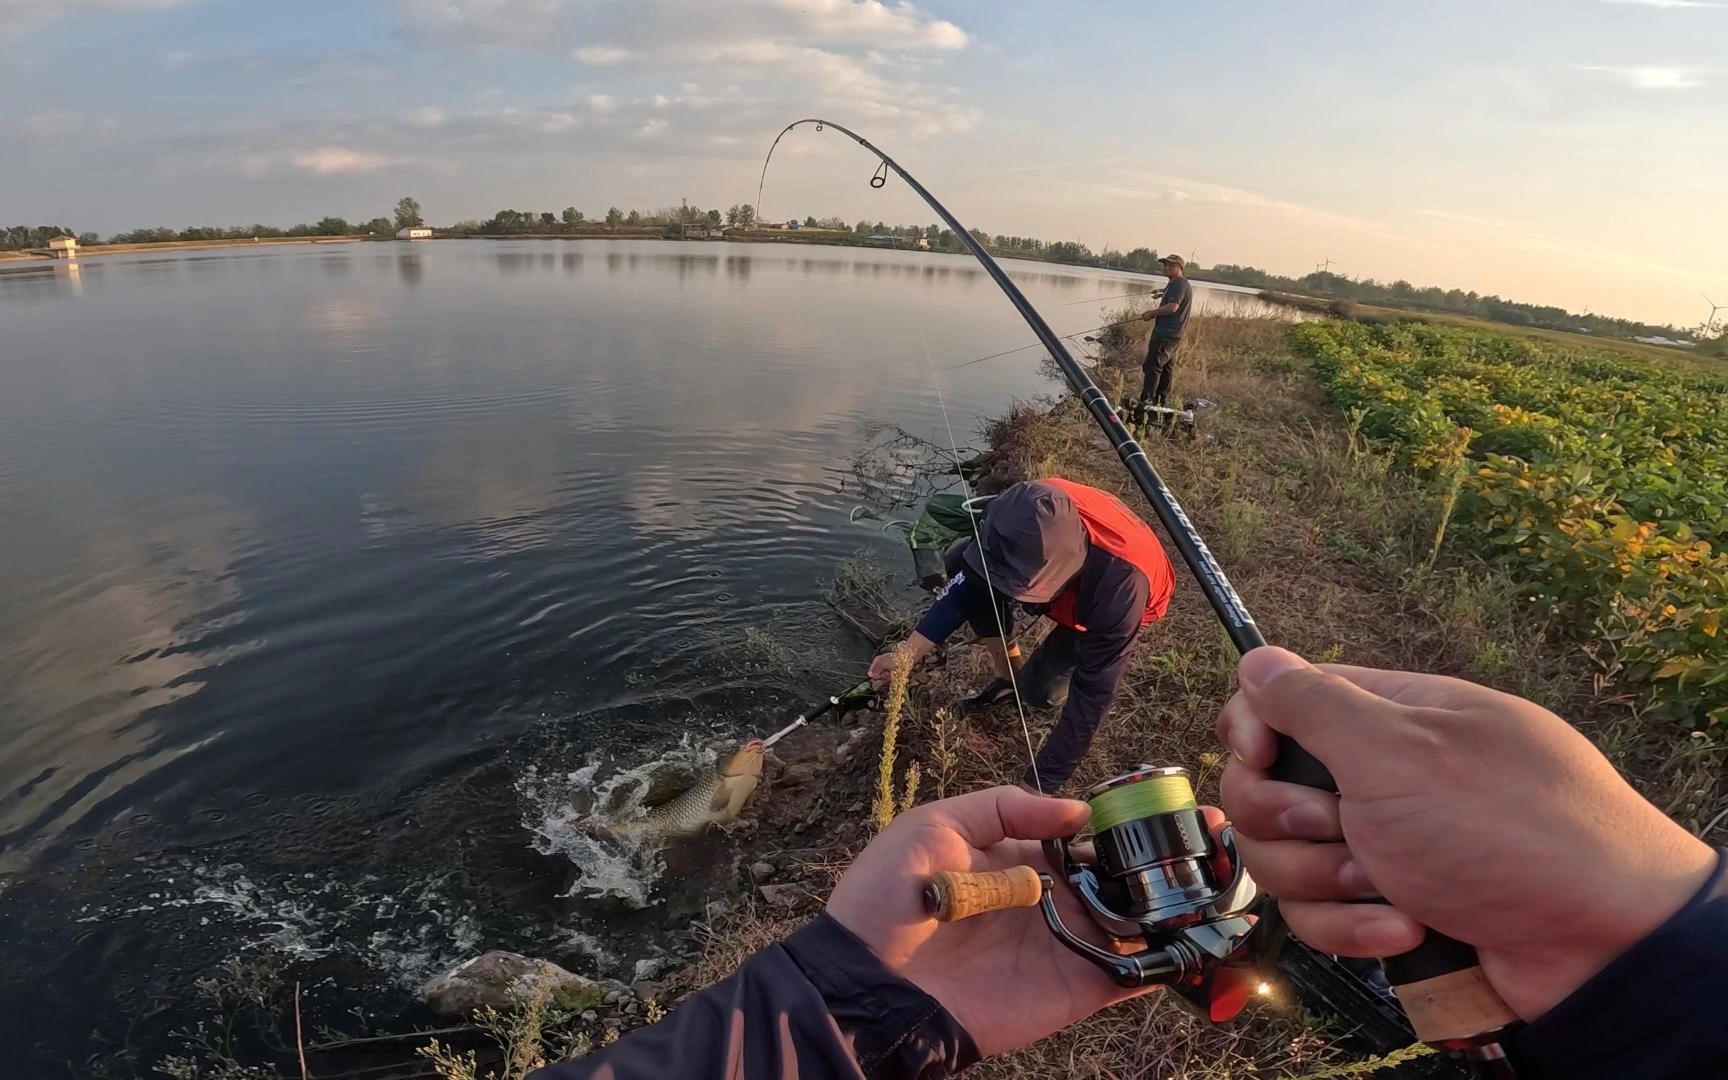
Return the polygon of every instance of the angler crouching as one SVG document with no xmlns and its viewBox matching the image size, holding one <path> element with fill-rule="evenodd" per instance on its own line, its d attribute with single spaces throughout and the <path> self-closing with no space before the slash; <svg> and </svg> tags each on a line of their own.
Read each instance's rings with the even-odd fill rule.
<svg viewBox="0 0 1728 1080">
<path fill-rule="evenodd" d="M 1012 701 L 1016 684 L 1027 705 L 1061 707 L 1063 712 L 1022 783 L 1046 794 L 1058 791 L 1083 759 L 1114 696 L 1140 629 L 1164 616 L 1175 586 L 1171 564 L 1153 531 L 1111 493 L 1063 479 L 1053 478 L 1017 483 L 991 502 L 978 525 L 978 541 L 968 542 L 956 573 L 905 643 L 874 660 L 869 677 L 880 685 L 893 671 L 898 651 L 909 652 L 914 663 L 967 623 L 987 647 L 996 678 L 966 704 L 977 711 Z M 1048 615 L 1056 625 L 1016 676 L 1004 640 L 1012 640 L 1015 603 L 1032 615 Z"/>
</svg>

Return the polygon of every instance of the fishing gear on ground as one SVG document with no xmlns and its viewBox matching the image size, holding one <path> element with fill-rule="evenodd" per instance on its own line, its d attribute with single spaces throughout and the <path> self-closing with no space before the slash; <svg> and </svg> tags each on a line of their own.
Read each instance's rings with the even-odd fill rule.
<svg viewBox="0 0 1728 1080">
<path fill-rule="evenodd" d="M 1119 402 L 1119 414 L 1130 435 L 1136 436 L 1153 433 L 1155 424 L 1157 430 L 1166 437 L 1185 435 L 1191 442 L 1199 439 L 1202 420 L 1218 408 L 1217 403 L 1205 398 L 1197 398 L 1186 402 L 1181 410 L 1159 405 L 1144 399 L 1134 399 L 1124 396 Z"/>
<path fill-rule="evenodd" d="M 911 555 L 916 581 L 920 588 L 932 593 L 939 592 L 958 568 L 959 548 L 974 535 L 975 525 L 993 496 L 968 497 L 959 493 L 944 492 L 929 496 L 919 517 L 914 520 L 892 520 L 884 523 L 883 530 L 896 529 L 902 532 Z M 869 514 L 867 508 L 855 508 L 851 515 L 852 522 Z"/>
</svg>

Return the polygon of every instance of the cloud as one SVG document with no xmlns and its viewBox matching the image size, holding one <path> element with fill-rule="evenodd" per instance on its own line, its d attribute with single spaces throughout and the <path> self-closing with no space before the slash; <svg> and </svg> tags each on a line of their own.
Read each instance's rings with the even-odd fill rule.
<svg viewBox="0 0 1728 1080">
<path fill-rule="evenodd" d="M 669 122 L 661 117 L 651 117 L 639 127 L 638 134 L 644 138 L 651 138 L 658 135 L 669 127 Z"/>
<path fill-rule="evenodd" d="M 617 107 L 617 101 L 613 96 L 606 94 L 592 94 L 586 99 L 590 110 L 597 115 L 605 115 L 614 112 Z"/>
<path fill-rule="evenodd" d="M 1677 90 L 1701 86 L 1703 82 L 1695 77 L 1696 69 L 1683 66 L 1641 65 L 1628 66 L 1608 65 L 1579 65 L 1578 70 L 1600 73 L 1613 77 L 1631 89 L 1642 90 Z"/>
<path fill-rule="evenodd" d="M 186 50 L 172 50 L 158 57 L 158 65 L 165 70 L 181 70 L 190 66 L 196 60 L 196 54 Z"/>
<path fill-rule="evenodd" d="M 65 138 L 81 133 L 86 127 L 86 120 L 81 114 L 68 110 L 50 110 L 27 117 L 17 124 L 18 131 L 22 136 L 32 139 L 48 139 Z"/>
<path fill-rule="evenodd" d="M 811 36 L 824 41 L 859 41 L 878 46 L 925 47 L 948 50 L 965 48 L 971 36 L 951 22 L 926 16 L 911 3 L 886 4 L 873 0 L 774 0 L 774 6 L 791 16 Z"/>
<path fill-rule="evenodd" d="M 413 127 L 427 129 L 439 127 L 445 124 L 448 119 L 448 115 L 444 109 L 434 106 L 424 106 L 407 111 L 402 117 L 403 122 Z"/>
<path fill-rule="evenodd" d="M 321 176 L 370 173 L 400 163 L 401 159 L 371 151 L 339 146 L 325 146 L 291 153 L 288 157 L 289 163 L 298 170 Z"/>
<path fill-rule="evenodd" d="M 89 13 L 167 10 L 185 5 L 191 0 L 0 0 L 0 39 L 22 36 L 60 18 Z"/>
<path fill-rule="evenodd" d="M 632 50 L 613 46 L 603 46 L 578 47 L 573 54 L 576 59 L 585 64 L 598 65 L 608 65 L 619 64 L 638 55 Z"/>
</svg>

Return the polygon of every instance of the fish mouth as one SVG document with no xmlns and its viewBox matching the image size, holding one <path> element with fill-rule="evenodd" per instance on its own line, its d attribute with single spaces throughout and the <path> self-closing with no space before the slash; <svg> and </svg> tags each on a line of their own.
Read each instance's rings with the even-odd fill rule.
<svg viewBox="0 0 1728 1080">
<path fill-rule="evenodd" d="M 746 753 L 758 753 L 763 752 L 765 748 L 763 739 L 759 738 L 752 738 L 745 743 L 742 749 Z"/>
</svg>

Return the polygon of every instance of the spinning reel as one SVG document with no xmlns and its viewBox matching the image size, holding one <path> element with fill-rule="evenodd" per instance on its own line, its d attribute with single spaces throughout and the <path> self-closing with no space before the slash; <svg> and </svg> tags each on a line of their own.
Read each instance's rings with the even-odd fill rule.
<svg viewBox="0 0 1728 1080">
<path fill-rule="evenodd" d="M 1241 1011 L 1259 977 L 1253 972 L 1259 958 L 1251 942 L 1255 920 L 1247 914 L 1259 899 L 1259 891 L 1242 866 L 1229 828 L 1215 844 L 1199 811 L 1186 769 L 1143 766 L 1088 790 L 1096 864 L 1078 860 L 1069 840 L 1045 840 L 1045 855 L 1095 925 L 1109 937 L 1108 948 L 1075 934 L 1062 919 L 1054 877 L 1023 866 L 986 873 L 939 872 L 925 889 L 925 905 L 938 920 L 952 921 L 991 911 L 1038 906 L 1050 932 L 1064 946 L 1099 967 L 1121 986 L 1166 985 L 1211 1022 L 1225 1022 Z M 1221 858 L 1228 866 L 1229 882 L 1221 884 L 1214 860 Z"/>
</svg>

